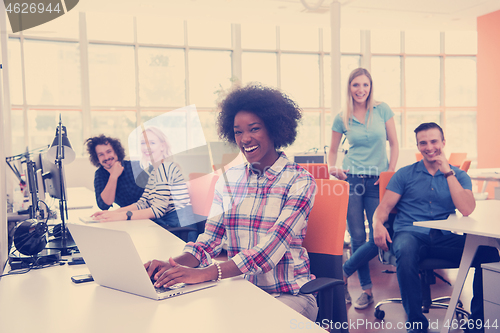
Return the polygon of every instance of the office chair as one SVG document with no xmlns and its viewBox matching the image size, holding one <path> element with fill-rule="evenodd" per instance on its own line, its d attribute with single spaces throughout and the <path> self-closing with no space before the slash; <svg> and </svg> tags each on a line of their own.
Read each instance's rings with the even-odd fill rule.
<svg viewBox="0 0 500 333">
<path fill-rule="evenodd" d="M 459 268 L 459 263 L 441 259 L 431 258 L 422 260 L 419 264 L 422 298 L 422 307 L 423 313 L 428 313 L 430 308 L 448 308 L 448 304 L 443 302 L 449 301 L 452 296 L 448 296 L 431 299 L 430 285 L 435 283 L 437 277 L 449 285 L 452 285 L 438 274 L 434 272 L 434 269 L 444 269 Z M 374 316 L 381 321 L 385 316 L 385 312 L 379 308 L 384 304 L 395 303 L 402 304 L 402 298 L 391 298 L 378 302 L 375 306 Z M 379 197 L 381 201 L 387 186 L 394 172 L 381 172 L 379 179 Z M 391 251 L 386 252 L 379 248 L 379 260 L 384 264 L 396 266 L 396 257 Z M 388 230 L 391 237 L 393 236 L 393 231 L 392 227 L 397 210 L 393 209 L 389 215 L 389 220 L 383 224 Z M 463 309 L 463 303 L 459 301 L 455 310 L 457 318 L 464 318 L 470 315 L 467 311 Z"/>
<path fill-rule="evenodd" d="M 192 173 L 189 176 L 190 180 L 188 183 L 188 190 L 195 217 L 198 234 L 203 234 L 206 220 L 209 215 L 214 195 L 216 183 L 219 177 L 218 175 L 213 173 L 208 174 Z"/>
<path fill-rule="evenodd" d="M 471 163 L 471 160 L 465 160 L 460 167 L 460 169 L 466 172 L 467 172 L 470 167 Z"/>
<path fill-rule="evenodd" d="M 417 152 L 416 154 L 415 152 L 416 160 L 417 162 L 423 159 L 423 155 L 419 152 Z"/>
<path fill-rule="evenodd" d="M 349 185 L 346 181 L 317 179 L 318 191 L 315 197 L 314 205 L 309 215 L 307 231 L 303 244 L 309 254 L 311 271 L 317 278 L 303 285 L 300 291 L 305 294 L 318 292 L 318 303 L 319 309 L 317 321 L 321 323 L 325 319 L 330 323 L 339 323 L 330 327 L 339 332 L 349 332 L 346 327 L 341 328 L 342 324 L 347 322 L 347 312 L 344 295 L 342 265 L 344 234 L 346 226 L 346 219 L 349 196 Z"/>
<path fill-rule="evenodd" d="M 196 222 L 191 225 L 182 227 L 172 227 L 166 228 L 167 230 L 186 242 L 188 241 L 188 232 L 196 232 L 198 235 L 204 232 L 205 224 L 207 218 L 210 210 L 214 194 L 215 184 L 219 177 L 215 174 L 191 173 L 189 176 L 190 180 L 187 184 L 189 194 L 193 212 Z"/>
<path fill-rule="evenodd" d="M 213 164 L 212 167 L 215 173 L 219 175 L 219 176 L 224 172 L 231 168 L 231 167 L 239 165 L 244 163 L 245 161 L 243 155 L 240 153 L 227 153 L 222 155 L 221 162 L 220 164 Z"/>
<path fill-rule="evenodd" d="M 467 156 L 467 153 L 451 153 L 449 158 L 448 161 L 449 164 L 457 167 L 460 168 L 462 164 L 465 160 Z"/>
<path fill-rule="evenodd" d="M 299 165 L 309 172 L 316 180 L 319 179 L 330 179 L 329 171 L 328 169 L 328 165 L 324 163 L 308 163 L 300 164 L 299 162 Z"/>
</svg>

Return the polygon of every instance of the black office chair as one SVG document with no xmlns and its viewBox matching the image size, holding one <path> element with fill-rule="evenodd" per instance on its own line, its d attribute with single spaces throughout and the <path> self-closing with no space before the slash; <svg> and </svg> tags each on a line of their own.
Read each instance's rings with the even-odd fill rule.
<svg viewBox="0 0 500 333">
<path fill-rule="evenodd" d="M 451 299 L 451 296 L 440 297 L 432 299 L 431 294 L 430 286 L 436 283 L 436 277 L 451 286 L 449 282 L 433 270 L 438 269 L 450 269 L 459 268 L 459 263 L 441 259 L 429 258 L 422 260 L 419 264 L 420 280 L 420 284 L 422 295 L 422 309 L 423 313 L 428 313 L 430 308 L 436 308 L 447 309 L 449 300 Z M 385 311 L 381 310 L 380 307 L 385 304 L 394 303 L 402 304 L 402 298 L 390 298 L 378 302 L 375 306 L 374 316 L 378 319 L 382 320 L 385 316 Z M 379 259 L 382 263 L 396 267 L 396 256 L 391 252 L 386 252 L 380 249 L 379 250 Z M 458 319 L 462 319 L 471 315 L 463 307 L 463 303 L 459 300 L 455 311 Z M 388 230 L 392 238 L 392 223 L 394 220 L 394 214 L 390 214 L 389 222 L 384 223 L 384 225 Z"/>
<path fill-rule="evenodd" d="M 188 242 L 188 234 L 191 232 L 196 232 L 198 235 L 198 230 L 199 229 L 194 226 L 192 227 L 166 227 L 165 229 L 167 230 L 185 242 Z"/>
<path fill-rule="evenodd" d="M 428 258 L 420 262 L 419 266 L 422 296 L 422 307 L 423 313 L 428 313 L 430 308 L 448 308 L 448 303 L 443 303 L 450 300 L 451 296 L 441 297 L 433 299 L 431 297 L 430 285 L 436 284 L 436 276 L 451 286 L 451 284 L 433 270 L 437 269 L 444 269 L 459 268 L 459 263 L 442 259 Z M 383 305 L 390 303 L 395 303 L 402 304 L 401 298 L 393 298 L 379 301 L 375 307 L 374 317 L 381 320 L 385 317 L 385 312 L 379 308 Z M 380 200 L 382 200 L 384 194 L 387 186 L 394 172 L 381 172 L 379 179 L 379 192 Z M 396 266 L 396 256 L 391 252 L 385 252 L 379 248 L 379 260 L 384 264 Z M 471 314 L 463 309 L 463 303 L 459 301 L 456 308 L 456 316 L 460 319 L 467 317 Z M 389 216 L 388 220 L 384 225 L 392 238 L 393 230 L 392 226 L 394 221 L 396 211 L 394 210 Z"/>
<path fill-rule="evenodd" d="M 319 310 L 317 322 L 321 323 L 328 322 L 332 332 L 348 332 L 347 312 L 344 295 L 342 265 L 342 259 L 347 210 L 349 195 L 349 185 L 346 181 L 317 179 L 318 191 L 316 195 L 314 205 L 309 216 L 307 232 L 303 245 L 307 250 L 309 255 L 311 271 L 317 278 L 303 285 L 300 291 L 305 294 L 318 292 L 318 302 Z"/>
</svg>

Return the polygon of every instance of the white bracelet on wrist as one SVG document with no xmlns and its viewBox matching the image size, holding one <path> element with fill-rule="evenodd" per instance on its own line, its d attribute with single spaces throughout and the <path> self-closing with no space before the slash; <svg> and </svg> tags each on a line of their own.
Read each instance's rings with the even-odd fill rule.
<svg viewBox="0 0 500 333">
<path fill-rule="evenodd" d="M 222 273 L 220 265 L 217 261 L 215 261 L 213 262 L 217 269 L 218 273 L 218 275 L 217 280 L 214 281 L 219 282 L 220 282 L 222 277 Z"/>
</svg>

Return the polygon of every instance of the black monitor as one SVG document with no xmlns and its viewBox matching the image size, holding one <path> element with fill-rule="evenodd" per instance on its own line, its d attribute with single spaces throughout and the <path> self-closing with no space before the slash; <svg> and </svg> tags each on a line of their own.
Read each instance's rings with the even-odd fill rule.
<svg viewBox="0 0 500 333">
<path fill-rule="evenodd" d="M 50 160 L 47 155 L 47 153 L 40 153 L 39 156 L 40 164 L 42 172 L 43 181 L 45 188 L 45 192 L 49 193 L 50 196 L 57 199 L 64 199 L 61 190 L 61 179 L 63 183 L 63 190 L 65 191 L 66 188 L 64 171 L 57 166 L 54 161 Z M 64 198 L 66 198 L 65 194 Z"/>
</svg>

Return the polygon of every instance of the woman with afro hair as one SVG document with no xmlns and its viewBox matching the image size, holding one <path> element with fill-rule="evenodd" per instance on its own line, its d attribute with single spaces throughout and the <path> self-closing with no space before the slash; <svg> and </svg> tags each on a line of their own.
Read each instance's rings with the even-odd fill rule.
<svg viewBox="0 0 500 333">
<path fill-rule="evenodd" d="M 163 261 L 155 260 L 146 263 L 145 267 L 157 286 L 169 287 L 177 283 L 196 283 L 233 277 L 243 274 L 246 279 L 305 316 L 314 321 L 318 310 L 314 296 L 299 293 L 300 287 L 315 277 L 311 275 L 308 255 L 302 244 L 306 231 L 308 215 L 313 205 L 316 184 L 312 176 L 298 165 L 288 159 L 279 149 L 294 143 L 297 133 L 297 126 L 301 116 L 301 110 L 292 100 L 278 90 L 256 85 L 251 85 L 231 91 L 220 104 L 218 127 L 220 137 L 238 146 L 248 162 L 230 169 L 218 180 L 211 211 L 204 231 L 194 243 L 188 243 L 180 256 Z M 220 253 L 224 242 L 227 243 L 228 260 L 220 263 L 212 260 Z"/>
</svg>

